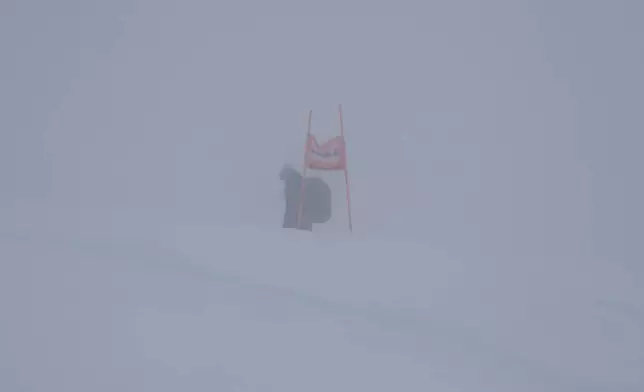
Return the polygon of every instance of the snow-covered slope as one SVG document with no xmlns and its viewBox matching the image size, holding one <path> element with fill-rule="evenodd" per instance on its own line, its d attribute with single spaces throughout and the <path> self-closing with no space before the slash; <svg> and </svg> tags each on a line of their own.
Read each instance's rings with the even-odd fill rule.
<svg viewBox="0 0 644 392">
<path fill-rule="evenodd" d="M 617 265 L 565 260 L 455 260 L 423 244 L 376 240 L 364 237 L 336 238 L 239 226 L 229 228 L 173 224 L 146 231 L 113 215 L 86 214 L 83 220 L 64 211 L 40 213 L 12 228 L 4 224 L 0 244 L 0 391 L 82 392 L 86 391 L 470 391 L 642 391 L 644 381 L 644 290 Z"/>
</svg>

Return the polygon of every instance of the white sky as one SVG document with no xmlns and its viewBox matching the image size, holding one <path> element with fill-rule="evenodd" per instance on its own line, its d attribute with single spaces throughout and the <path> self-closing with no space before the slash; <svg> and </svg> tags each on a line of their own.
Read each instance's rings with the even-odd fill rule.
<svg viewBox="0 0 644 392">
<path fill-rule="evenodd" d="M 30 202 L 89 208 L 128 209 L 138 216 L 168 214 L 167 218 L 280 225 L 279 170 L 284 161 L 299 163 L 308 109 L 314 109 L 314 133 L 327 136 L 336 131 L 336 105 L 344 104 L 356 231 L 412 236 L 456 252 L 508 256 L 527 253 L 536 257 L 601 257 L 631 264 L 644 259 L 641 247 L 644 191 L 641 170 L 644 88 L 643 4 L 635 1 L 443 1 L 400 3 L 330 1 L 313 6 L 299 2 L 215 3 L 208 1 L 2 1 L 0 7 L 0 203 L 9 206 Z M 337 198 L 342 202 L 342 181 L 333 180 Z M 336 218 L 343 219 L 343 205 L 337 205 Z"/>
</svg>

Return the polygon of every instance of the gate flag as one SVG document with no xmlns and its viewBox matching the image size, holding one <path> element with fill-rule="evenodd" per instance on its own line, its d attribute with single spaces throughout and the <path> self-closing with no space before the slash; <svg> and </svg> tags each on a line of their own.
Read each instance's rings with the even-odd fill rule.
<svg viewBox="0 0 644 392">
<path fill-rule="evenodd" d="M 320 145 L 314 135 L 309 135 L 307 142 L 307 149 L 305 157 L 305 163 L 308 168 L 314 170 L 346 170 L 346 150 L 343 136 L 337 136 L 321 144 Z"/>
</svg>

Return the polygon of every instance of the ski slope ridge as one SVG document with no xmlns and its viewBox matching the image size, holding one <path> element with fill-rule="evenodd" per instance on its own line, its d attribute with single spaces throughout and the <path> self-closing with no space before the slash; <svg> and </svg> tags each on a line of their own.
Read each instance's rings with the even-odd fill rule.
<svg viewBox="0 0 644 392">
<path fill-rule="evenodd" d="M 268 231 L 255 228 L 168 227 L 141 235 L 134 227 L 73 230 L 68 223 L 66 230 L 46 230 L 43 225 L 3 231 L 0 243 L 3 353 L 0 357 L 0 387 L 7 391 L 263 390 L 300 391 L 356 390 L 527 391 L 637 391 L 644 387 L 643 292 L 632 277 L 617 268 L 587 261 L 544 261 L 538 265 L 521 261 L 455 261 L 423 244 L 356 239 L 318 238 L 307 233 Z"/>
</svg>

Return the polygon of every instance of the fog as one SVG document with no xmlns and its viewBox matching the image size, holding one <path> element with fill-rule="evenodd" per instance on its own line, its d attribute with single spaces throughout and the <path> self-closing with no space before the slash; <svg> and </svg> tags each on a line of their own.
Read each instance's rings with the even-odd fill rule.
<svg viewBox="0 0 644 392">
<path fill-rule="evenodd" d="M 626 385 L 638 389 L 642 350 L 640 293 L 642 286 L 644 197 L 642 145 L 644 89 L 644 4 L 632 1 L 445 1 L 402 3 L 331 1 L 313 4 L 293 2 L 224 3 L 193 0 L 31 1 L 3 0 L 0 4 L 0 224 L 3 258 L 5 331 L 23 332 L 21 316 L 30 303 L 11 299 L 42 295 L 46 310 L 84 290 L 102 301 L 123 297 L 122 322 L 137 312 L 148 312 L 161 300 L 143 295 L 146 283 L 156 288 L 153 273 L 131 278 L 103 263 L 88 275 L 100 283 L 94 287 L 80 272 L 63 273 L 100 256 L 52 251 L 56 232 L 97 241 L 96 235 L 148 238 L 163 226 L 162 244 L 171 244 L 185 227 L 191 227 L 182 251 L 274 283 L 336 295 L 333 282 L 349 297 L 437 306 L 435 319 L 457 315 L 450 300 L 462 292 L 467 324 L 479 322 L 502 352 L 521 346 L 535 361 L 544 360 L 574 380 L 577 369 L 584 383 L 545 381 L 544 390 Z M 344 257 L 359 263 L 344 277 L 345 262 L 314 257 L 308 269 L 292 259 L 270 268 L 292 244 L 305 255 L 313 248 L 300 248 L 303 237 L 280 237 L 269 229 L 280 230 L 284 203 L 278 172 L 284 163 L 301 165 L 309 109 L 313 111 L 313 133 L 321 139 L 338 134 L 338 104 L 343 104 L 353 213 L 353 234 L 347 230 L 344 179 L 340 173 L 321 173 L 334 190 L 334 219 L 314 229 L 313 238 L 375 241 L 383 239 L 409 241 L 417 245 L 393 247 L 379 255 L 372 245 L 349 247 Z M 234 325 L 236 304 L 221 300 L 231 293 L 207 284 L 210 311 L 217 316 L 217 305 L 229 311 L 231 332 L 249 320 Z M 363 375 L 405 363 L 415 368 L 397 367 L 401 380 L 405 369 L 423 379 L 423 367 L 405 354 L 402 363 L 383 354 Z M 154 316 L 148 328 L 158 327 L 155 317 L 190 328 L 182 310 Z M 227 227 L 242 231 L 222 247 L 225 261 L 207 236 L 227 236 Z M 58 286 L 36 273 L 43 263 L 70 286 Z M 204 294 L 186 283 L 177 310 Z M 597 318 L 597 303 L 613 306 L 606 317 L 616 323 L 610 331 Z M 22 230 L 41 233 L 18 245 L 6 242 Z M 525 299 L 541 312 L 531 320 L 529 306 L 516 313 Z M 135 295 L 132 304 L 118 291 L 121 284 Z M 166 343 L 176 337 L 170 329 L 157 331 Z M 42 285 L 49 288 L 31 292 L 22 279 Z M 266 370 L 265 379 L 284 386 L 284 380 Z M 58 253 L 60 269 L 42 258 Z M 525 370 L 511 360 L 513 351 L 499 363 Z M 264 368 L 258 362 L 247 372 L 260 376 Z M 217 326 L 217 317 L 191 320 Z M 58 320 L 69 340 L 69 319 Z M 160 356 L 177 366 L 182 363 L 175 355 Z M 321 311 L 350 318 L 341 308 Z M 27 333 L 6 347 L 31 341 Z M 336 364 L 334 373 L 340 380 L 347 370 Z M 548 371 L 529 365 L 531 377 Z M 359 281 L 374 260 L 369 281 Z M 106 324 L 95 322 L 89 331 L 103 331 Z M 30 363 L 29 349 L 21 354 L 22 365 Z M 335 249 L 332 240 L 313 249 Z M 114 282 L 97 272 L 108 267 Z M 315 323 L 311 338 L 325 330 Z M 268 303 L 268 313 L 285 305 Z M 79 309 L 91 309 L 91 295 Z M 358 373 L 355 386 L 367 385 Z M 451 264 L 447 256 L 468 262 Z M 333 343 L 345 348 L 344 336 Z M 467 349 L 454 358 L 469 358 Z M 570 315 L 570 308 L 589 312 Z M 550 325 L 542 334 L 539 321 Z M 239 227 L 254 228 L 250 236 Z M 48 375 L 50 364 L 40 357 Z M 195 337 L 193 349 L 203 350 Z M 522 293 L 514 302 L 512 290 Z M 397 271 L 398 262 L 410 263 Z M 49 320 L 41 313 L 34 320 Z"/>
<path fill-rule="evenodd" d="M 229 224 L 279 225 L 282 206 L 277 174 L 284 161 L 300 165 L 308 109 L 313 109 L 313 133 L 324 136 L 337 133 L 337 104 L 344 106 L 356 232 L 413 237 L 463 254 L 511 257 L 518 253 L 542 257 L 599 257 L 633 265 L 644 256 L 637 241 L 641 235 L 643 189 L 641 167 L 643 80 L 642 18 L 644 6 L 634 2 L 443 1 L 400 5 L 329 2 L 309 7 L 293 3 L 217 4 L 203 1 L 5 2 L 0 6 L 1 202 L 7 206 L 43 202 L 55 206 L 128 210 L 133 218 L 144 220 L 161 213 L 174 219 Z M 343 182 L 333 178 L 335 192 L 342 204 Z M 346 219 L 342 205 L 336 203 L 334 220 Z"/>
</svg>

